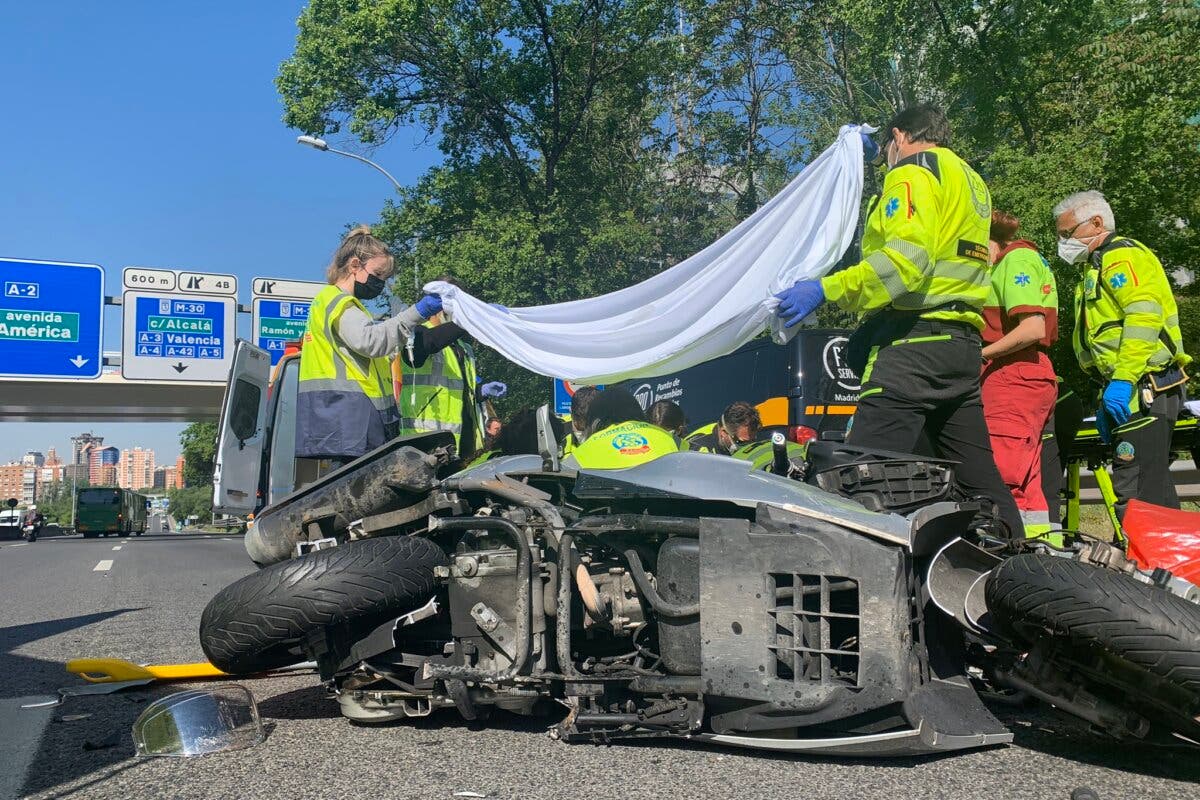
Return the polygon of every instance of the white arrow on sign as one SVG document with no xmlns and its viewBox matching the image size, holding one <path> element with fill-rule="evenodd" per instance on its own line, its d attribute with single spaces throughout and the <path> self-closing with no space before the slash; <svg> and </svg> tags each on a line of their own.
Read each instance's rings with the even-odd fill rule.
<svg viewBox="0 0 1200 800">
<path fill-rule="evenodd" d="M 73 363 L 77 368 L 81 368 L 88 363 L 90 359 L 83 358 L 81 354 L 77 354 L 76 358 L 69 359 L 70 363 Z"/>
</svg>

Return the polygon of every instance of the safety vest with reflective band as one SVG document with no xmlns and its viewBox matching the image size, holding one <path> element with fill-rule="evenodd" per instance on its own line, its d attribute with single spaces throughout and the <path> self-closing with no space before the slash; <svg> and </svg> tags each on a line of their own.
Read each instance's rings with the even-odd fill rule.
<svg viewBox="0 0 1200 800">
<path fill-rule="evenodd" d="M 826 299 L 851 312 L 862 314 L 887 308 L 921 312 L 920 317 L 972 324 L 977 329 L 983 329 L 982 310 L 990 289 L 988 240 L 991 214 L 991 195 L 983 179 L 964 161 L 947 148 L 936 147 L 907 157 L 887 172 L 882 193 L 871 202 L 862 239 L 863 262 L 821 279 Z"/>
<path fill-rule="evenodd" d="M 320 290 L 311 302 L 304 338 L 298 379 L 296 453 L 300 457 L 357 457 L 381 445 L 395 435 L 399 418 L 392 392 L 390 366 L 388 357 L 371 358 L 355 352 L 337 339 L 335 331 L 339 318 L 351 305 L 368 314 L 359 300 L 331 284 Z"/>
<path fill-rule="evenodd" d="M 483 423 L 479 405 L 475 401 L 476 369 L 473 351 L 468 343 L 460 341 L 429 355 L 421 367 L 404 369 L 404 380 L 400 400 L 400 434 L 405 435 L 435 431 L 449 431 L 454 434 L 459 453 L 467 457 L 483 447 Z M 465 446 L 460 441 L 463 425 L 464 407 L 467 402 L 474 421 L 474 441 Z M 455 348 L 460 348 L 464 358 L 461 364 Z"/>
<path fill-rule="evenodd" d="M 564 464 L 582 469 L 621 469 L 648 462 L 670 453 L 689 449 L 676 436 L 650 423 L 637 421 L 630 421 L 608 427 L 590 436 L 565 459 Z"/>
<path fill-rule="evenodd" d="M 1158 371 L 1175 364 L 1185 368 L 1192 360 L 1184 351 L 1176 302 L 1159 259 L 1144 245 L 1132 239 L 1111 234 L 1089 257 L 1089 268 L 1075 291 L 1076 318 L 1072 345 L 1082 368 L 1094 377 L 1104 380 L 1123 380 L 1135 383 L 1148 373 Z"/>
<path fill-rule="evenodd" d="M 774 452 L 773 443 L 768 440 L 759 440 L 744 444 L 731 454 L 732 458 L 751 462 L 753 468 L 757 470 L 769 470 L 774 464 Z M 806 458 L 807 446 L 797 444 L 793 442 L 786 442 L 786 449 L 789 460 L 802 460 Z"/>
<path fill-rule="evenodd" d="M 685 436 L 684 441 L 691 449 L 701 452 L 713 452 L 715 447 L 717 422 L 713 422 L 700 427 Z"/>
<path fill-rule="evenodd" d="M 985 327 L 982 333 L 983 343 L 990 344 L 998 341 L 1018 325 L 1020 315 L 1033 313 L 1040 314 L 1045 318 L 1046 333 L 1036 345 L 1047 348 L 1058 339 L 1058 297 L 1055 279 L 1047 261 L 1037 251 L 1033 243 L 1019 239 L 1002 250 L 992 270 L 989 294 L 983 310 Z"/>
</svg>

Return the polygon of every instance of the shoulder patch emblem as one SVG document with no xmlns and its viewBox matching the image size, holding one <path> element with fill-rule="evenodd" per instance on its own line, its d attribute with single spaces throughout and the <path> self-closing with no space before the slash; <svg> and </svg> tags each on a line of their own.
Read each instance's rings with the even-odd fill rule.
<svg viewBox="0 0 1200 800">
<path fill-rule="evenodd" d="M 892 197 L 885 206 L 885 215 L 889 219 L 895 215 L 899 209 L 900 205 L 900 200 L 896 197 Z"/>
<path fill-rule="evenodd" d="M 1014 284 L 1021 287 L 1027 286 L 1030 284 L 1031 280 L 1030 276 L 1026 273 L 1023 272 L 1018 274 L 1014 278 Z"/>
<path fill-rule="evenodd" d="M 1051 294 L 1053 290 L 1052 284 L 1046 283 L 1048 284 L 1043 284 L 1041 288 L 1042 294 L 1047 296 Z"/>
<path fill-rule="evenodd" d="M 1096 283 L 1094 276 L 1089 275 L 1085 281 L 1085 291 L 1089 293 L 1092 292 L 1095 287 Z"/>
<path fill-rule="evenodd" d="M 1114 274 L 1108 279 L 1109 283 L 1113 290 L 1118 290 L 1125 286 L 1128 282 L 1126 275 L 1122 272 Z"/>
<path fill-rule="evenodd" d="M 1135 455 L 1135 447 L 1130 441 L 1122 441 L 1117 445 L 1115 453 L 1117 459 L 1124 462 L 1132 461 Z"/>
</svg>

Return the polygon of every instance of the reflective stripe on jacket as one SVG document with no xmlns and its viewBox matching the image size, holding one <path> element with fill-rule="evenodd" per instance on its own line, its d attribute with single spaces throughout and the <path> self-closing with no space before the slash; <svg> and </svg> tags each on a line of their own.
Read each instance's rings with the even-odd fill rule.
<svg viewBox="0 0 1200 800">
<path fill-rule="evenodd" d="M 350 349 L 336 337 L 337 321 L 347 308 L 354 306 L 367 313 L 361 301 L 331 285 L 322 289 L 312 301 L 304 337 L 299 375 L 297 405 L 296 456 L 311 458 L 355 458 L 381 445 L 395 436 L 399 418 L 392 394 L 389 359 L 364 356 Z"/>
<path fill-rule="evenodd" d="M 1112 234 L 1089 257 L 1088 268 L 1075 292 L 1075 326 L 1072 339 L 1075 353 L 1083 370 L 1101 379 L 1138 382 L 1145 374 L 1163 369 L 1174 363 L 1185 367 L 1192 359 L 1184 351 L 1176 302 L 1160 261 L 1148 247 L 1132 239 Z"/>
<path fill-rule="evenodd" d="M 870 205 L 862 240 L 863 261 L 821 280 L 826 299 L 849 311 L 861 314 L 888 308 L 904 311 L 924 311 L 922 318 L 968 323 L 982 330 L 981 310 L 990 289 L 988 240 L 991 214 L 991 194 L 981 177 L 950 149 L 936 147 L 907 157 L 886 173 L 882 194 Z"/>
<path fill-rule="evenodd" d="M 564 465 L 581 469 L 619 469 L 634 466 L 651 461 L 669 453 L 688 449 L 676 436 L 650 423 L 637 421 L 630 421 L 611 426 L 591 435 L 564 460 Z"/>
<path fill-rule="evenodd" d="M 420 367 L 405 369 L 404 382 L 400 398 L 400 434 L 405 435 L 435 431 L 449 431 L 453 433 L 460 455 L 469 456 L 483 447 L 483 421 L 479 406 L 475 400 L 476 370 L 474 354 L 469 344 L 460 341 L 430 355 Z M 474 441 L 465 447 L 460 441 L 463 427 L 464 412 L 468 404 L 474 420 Z M 461 348 L 463 364 L 454 349 Z"/>
<path fill-rule="evenodd" d="M 774 463 L 774 446 L 770 440 L 758 440 L 742 445 L 731 454 L 732 458 L 751 462 L 753 468 L 757 470 L 770 470 Z M 788 441 L 786 445 L 788 460 L 802 460 L 806 458 L 807 446 Z"/>
</svg>

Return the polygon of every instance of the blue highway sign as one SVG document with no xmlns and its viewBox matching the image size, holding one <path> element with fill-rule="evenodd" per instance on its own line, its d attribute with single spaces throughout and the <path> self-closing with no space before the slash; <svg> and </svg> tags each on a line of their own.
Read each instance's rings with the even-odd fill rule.
<svg viewBox="0 0 1200 800">
<path fill-rule="evenodd" d="M 231 297 L 125 292 L 124 297 L 124 329 L 122 367 L 123 376 L 130 379 L 194 381 L 225 381 L 232 356 L 236 307 L 236 299 Z"/>
<path fill-rule="evenodd" d="M 104 273 L 99 265 L 7 259 L 0 259 L 0 357 L 0 377 L 21 377 L 91 379 L 100 376 L 102 365 L 102 325 L 104 294 Z"/>
<path fill-rule="evenodd" d="M 271 355 L 272 365 L 278 363 L 284 353 L 287 343 L 301 339 L 305 331 L 310 305 L 309 300 L 277 300 L 255 297 L 252 302 L 254 334 L 254 341 Z"/>
</svg>

